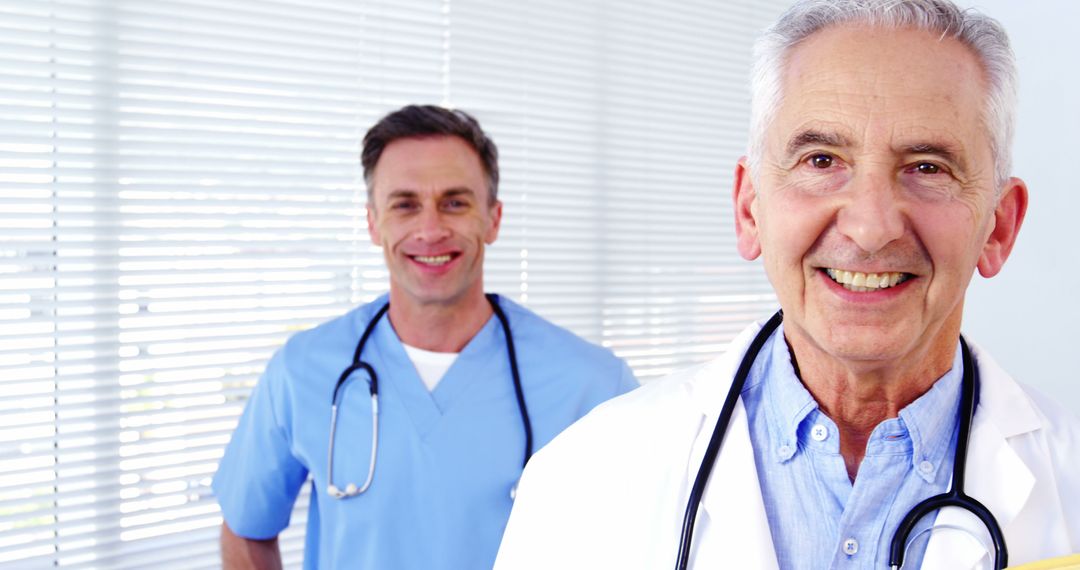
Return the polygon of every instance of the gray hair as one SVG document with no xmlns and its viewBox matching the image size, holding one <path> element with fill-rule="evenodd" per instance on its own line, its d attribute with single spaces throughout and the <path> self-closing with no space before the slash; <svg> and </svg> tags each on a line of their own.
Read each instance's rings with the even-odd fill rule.
<svg viewBox="0 0 1080 570">
<path fill-rule="evenodd" d="M 988 134 L 995 163 L 995 185 L 1000 188 L 1010 175 L 1012 142 L 1015 125 L 1017 78 L 1014 56 L 1005 30 L 996 20 L 973 10 L 962 10 L 948 0 L 803 0 L 798 2 L 758 39 L 755 45 L 752 81 L 752 106 L 748 157 L 752 167 L 758 166 L 763 151 L 764 133 L 773 119 L 782 98 L 782 78 L 788 55 L 802 41 L 816 32 L 835 25 L 853 23 L 886 28 L 913 28 L 939 34 L 941 39 L 954 38 L 970 48 L 981 64 L 987 81 L 987 99 L 983 114 L 983 125 Z"/>
</svg>

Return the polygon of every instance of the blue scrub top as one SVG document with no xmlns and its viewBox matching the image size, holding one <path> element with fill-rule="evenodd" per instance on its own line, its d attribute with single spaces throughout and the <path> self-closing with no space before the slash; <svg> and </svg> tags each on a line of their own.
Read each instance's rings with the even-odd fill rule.
<svg viewBox="0 0 1080 570">
<path fill-rule="evenodd" d="M 273 357 L 248 402 L 212 484 L 228 527 L 239 536 L 257 539 L 273 538 L 287 526 L 295 498 L 310 474 L 313 484 L 304 568 L 439 569 L 453 570 L 491 568 L 513 503 L 509 493 L 521 474 L 525 437 L 515 396 L 502 327 L 494 316 L 465 347 L 433 392 L 426 390 L 387 317 L 380 319 L 362 355 L 379 376 L 379 449 L 373 482 L 367 493 L 341 501 L 328 496 L 326 472 L 332 390 L 340 374 L 349 364 L 360 336 L 374 313 L 388 301 L 386 296 L 294 337 Z M 597 404 L 638 386 L 628 366 L 606 349 L 592 345 L 501 296 L 499 301 L 511 324 L 521 378 L 537 450 Z M 366 375 L 359 371 L 342 387 L 334 459 L 334 482 L 340 489 L 351 482 L 361 487 L 368 472 L 371 449 L 371 404 Z"/>
</svg>

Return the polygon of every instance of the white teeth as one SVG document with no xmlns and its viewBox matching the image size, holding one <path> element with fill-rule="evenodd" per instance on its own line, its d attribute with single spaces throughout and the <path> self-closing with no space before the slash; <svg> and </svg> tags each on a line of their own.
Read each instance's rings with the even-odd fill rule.
<svg viewBox="0 0 1080 570">
<path fill-rule="evenodd" d="M 865 292 L 892 287 L 910 278 L 908 274 L 899 272 L 869 273 L 854 272 L 829 268 L 825 271 L 832 279 L 849 290 L 857 292 Z"/>
<path fill-rule="evenodd" d="M 425 264 L 432 265 L 441 265 L 446 263 L 450 261 L 451 257 L 448 253 L 447 255 L 431 256 L 413 256 L 413 259 Z"/>
</svg>

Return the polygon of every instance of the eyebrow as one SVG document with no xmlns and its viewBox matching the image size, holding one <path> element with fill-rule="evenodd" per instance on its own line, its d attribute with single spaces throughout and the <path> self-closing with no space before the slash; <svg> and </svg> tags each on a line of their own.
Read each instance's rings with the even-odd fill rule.
<svg viewBox="0 0 1080 570">
<path fill-rule="evenodd" d="M 439 194 L 439 198 L 454 197 L 465 195 L 473 196 L 476 193 L 471 189 L 467 187 L 452 187 L 443 191 Z M 391 200 L 401 198 L 414 198 L 418 196 L 418 192 L 410 189 L 398 189 L 390 192 L 387 196 L 387 200 Z"/>
<path fill-rule="evenodd" d="M 795 154 L 806 147 L 820 145 L 835 147 L 845 147 L 851 144 L 848 138 L 838 133 L 812 130 L 807 130 L 797 133 L 788 143 L 786 149 L 786 155 L 790 156 Z"/>
<path fill-rule="evenodd" d="M 959 164 L 960 162 L 958 155 L 953 149 L 951 145 L 938 143 L 917 143 L 900 148 L 904 154 L 926 154 L 938 156 L 945 160 L 954 164 Z"/>
<path fill-rule="evenodd" d="M 465 195 L 471 196 L 475 196 L 475 192 L 471 189 L 466 187 L 454 187 L 456 188 L 451 188 L 445 191 L 441 194 L 441 197 L 455 197 Z"/>
<path fill-rule="evenodd" d="M 807 147 L 820 145 L 840 148 L 850 146 L 852 142 L 846 136 L 833 132 L 826 132 L 809 129 L 798 133 L 791 139 L 786 148 L 787 156 L 792 156 Z M 940 142 L 920 142 L 899 147 L 899 151 L 904 154 L 925 154 L 937 156 L 956 165 L 961 165 L 960 155 L 952 144 Z"/>
<path fill-rule="evenodd" d="M 417 194 L 415 191 L 411 190 L 400 189 L 391 191 L 387 196 L 387 200 L 390 200 L 398 198 L 411 198 L 416 196 Z"/>
</svg>

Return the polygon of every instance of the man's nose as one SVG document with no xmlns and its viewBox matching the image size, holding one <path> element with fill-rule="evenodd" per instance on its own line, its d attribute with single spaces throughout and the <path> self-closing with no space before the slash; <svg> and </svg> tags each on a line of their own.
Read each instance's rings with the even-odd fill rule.
<svg viewBox="0 0 1080 570">
<path fill-rule="evenodd" d="M 436 207 L 425 207 L 420 213 L 417 218 L 415 231 L 413 237 L 416 239 L 427 242 L 437 242 L 448 237 L 450 232 L 443 215 Z"/>
<path fill-rule="evenodd" d="M 894 181 L 886 174 L 863 172 L 851 181 L 847 199 L 837 214 L 837 226 L 840 232 L 854 242 L 866 253 L 875 253 L 894 240 L 899 239 L 905 231 L 905 224 L 902 204 Z"/>
</svg>

